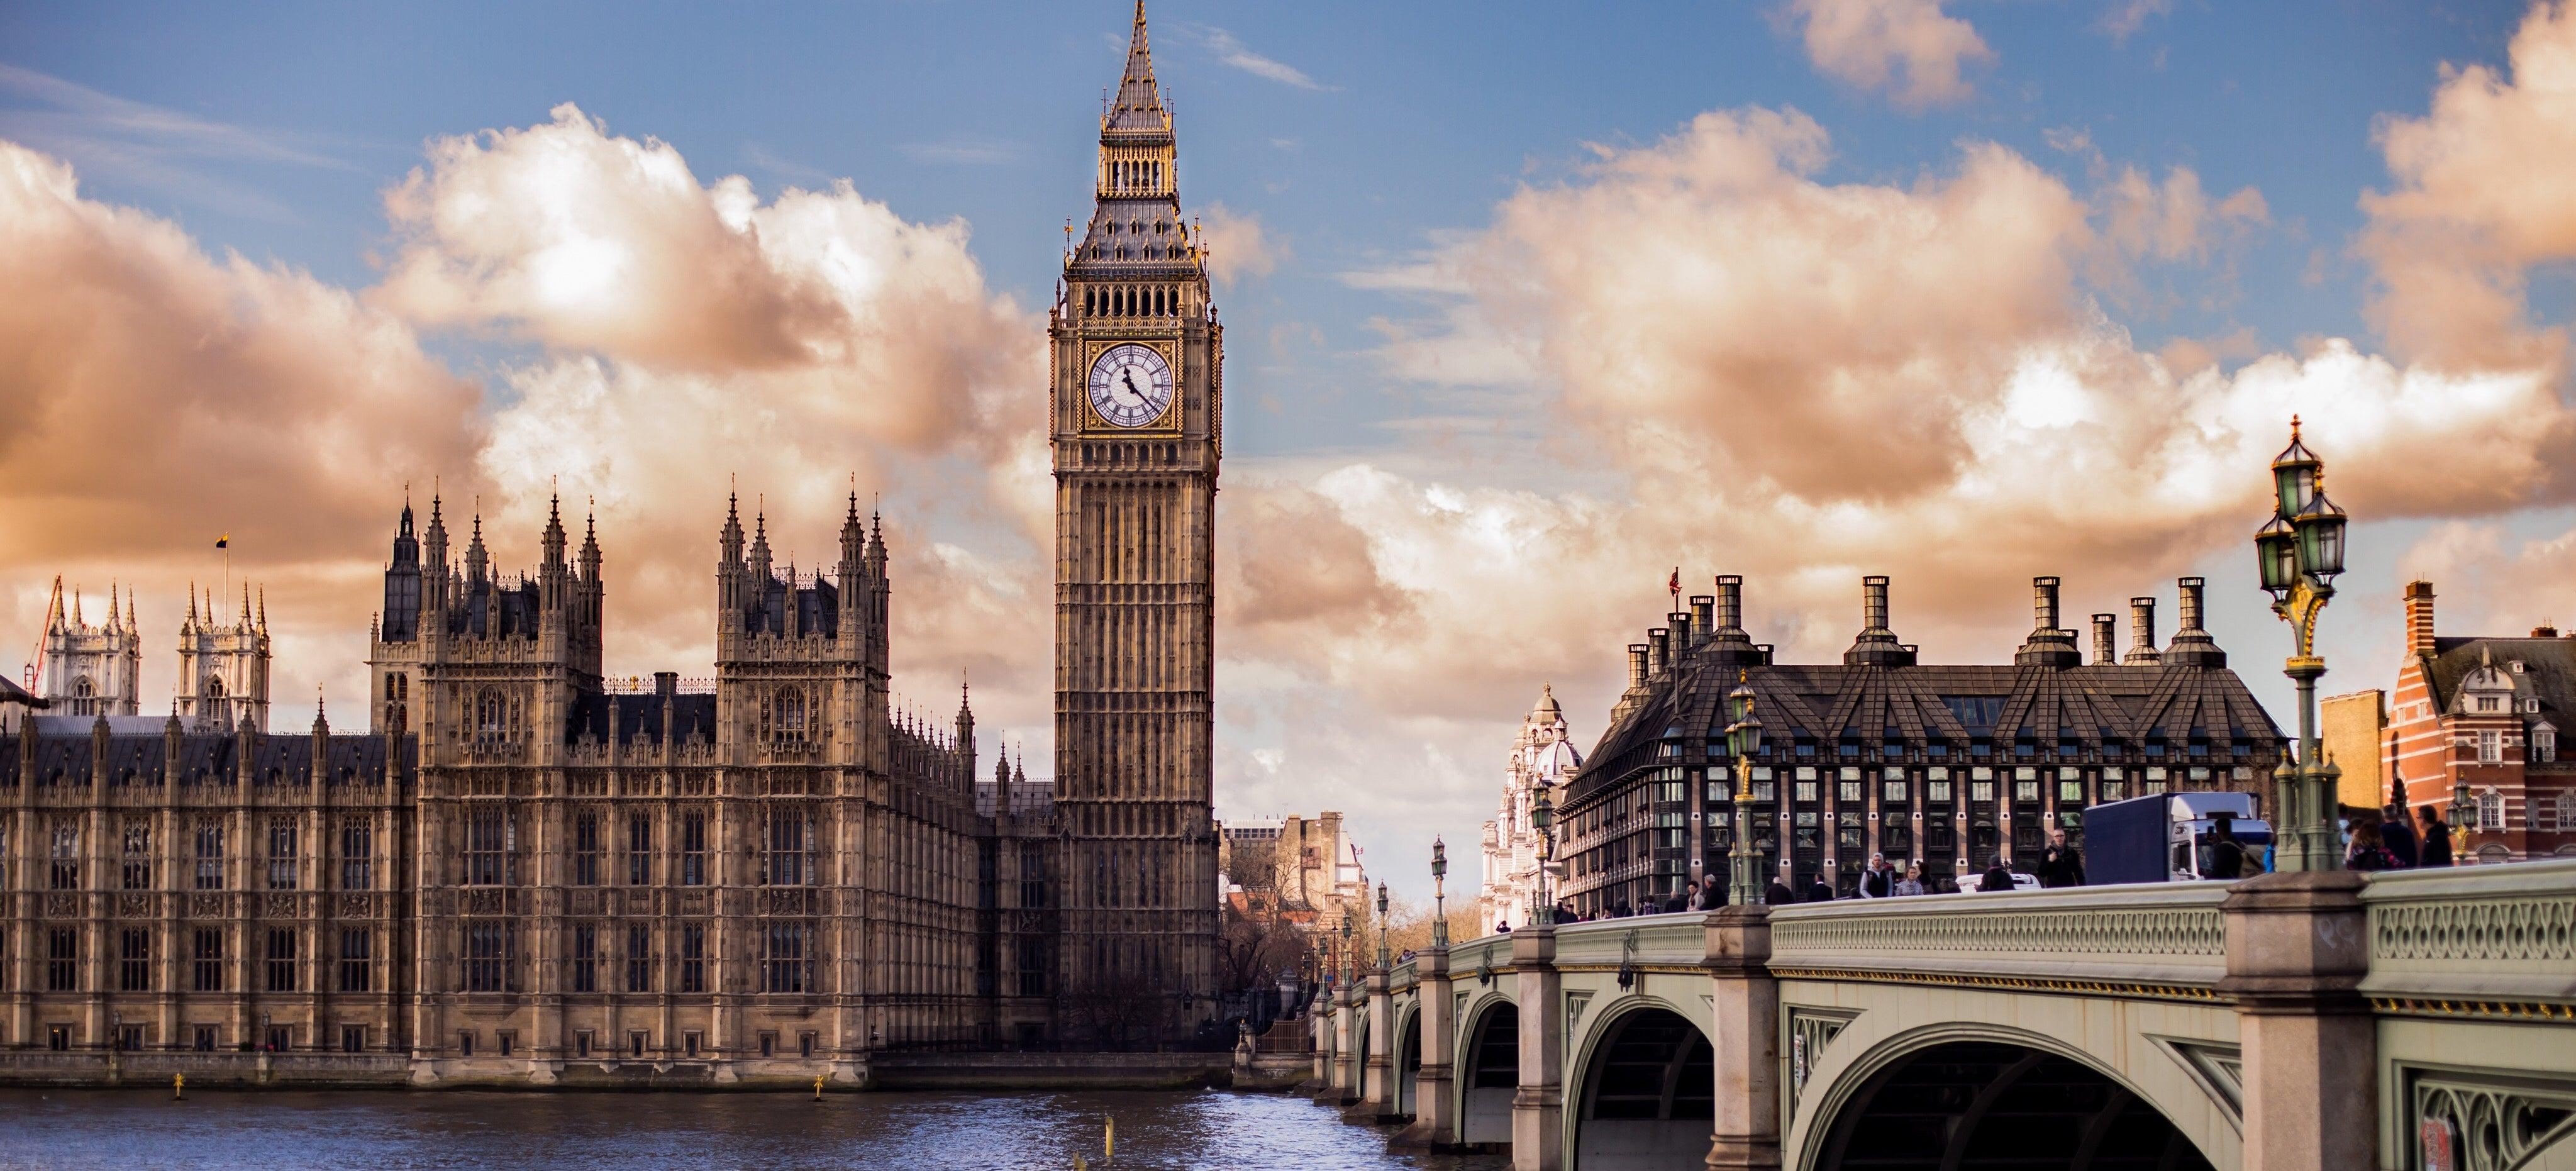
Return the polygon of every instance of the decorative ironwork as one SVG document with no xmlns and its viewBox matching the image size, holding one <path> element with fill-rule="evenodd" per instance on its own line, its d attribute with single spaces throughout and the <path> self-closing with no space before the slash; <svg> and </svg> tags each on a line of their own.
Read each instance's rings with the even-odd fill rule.
<svg viewBox="0 0 2576 1171">
<path fill-rule="evenodd" d="M 1790 1012 L 1791 1051 L 1789 1055 L 1790 1075 L 1789 1098 L 1793 1108 L 1821 1054 L 1858 1013 L 1794 1007 Z"/>
</svg>

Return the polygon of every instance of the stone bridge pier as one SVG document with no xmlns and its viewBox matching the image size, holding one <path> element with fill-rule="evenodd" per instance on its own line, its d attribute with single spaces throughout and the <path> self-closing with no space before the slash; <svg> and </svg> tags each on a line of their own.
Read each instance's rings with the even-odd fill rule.
<svg viewBox="0 0 2576 1171">
<path fill-rule="evenodd" d="M 1357 1121 L 1404 1124 L 1397 1145 L 1508 1151 L 1515 1169 L 1861 1169 L 2130 1171 L 2576 1171 L 2576 861 L 2390 874 L 2275 874 L 2247 881 L 1901 899 L 1635 918 L 1529 930 L 1434 950 L 1342 990 L 1317 1022 L 1324 1093 Z"/>
</svg>

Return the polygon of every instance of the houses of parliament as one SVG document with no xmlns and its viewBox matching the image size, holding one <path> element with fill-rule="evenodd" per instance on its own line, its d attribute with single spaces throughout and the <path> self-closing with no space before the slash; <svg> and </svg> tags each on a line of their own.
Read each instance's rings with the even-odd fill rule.
<svg viewBox="0 0 2576 1171">
<path fill-rule="evenodd" d="M 369 643 L 366 711 L 318 708 L 309 729 L 270 728 L 265 600 L 192 597 L 180 638 L 180 692 L 167 718 L 142 714 L 133 681 L 145 643 L 129 601 L 95 626 L 74 606 L 49 617 L 39 694 L 0 688 L 0 1076 L 89 1081 L 157 1055 L 186 1054 L 192 1070 L 340 1083 L 675 1084 L 787 1078 L 865 1080 L 872 1057 L 906 1049 L 1118 1048 L 1186 1041 L 1215 1012 L 1216 846 L 1211 803 L 1213 505 L 1221 436 L 1221 340 L 1198 238 L 1179 210 L 1172 121 L 1157 89 L 1140 3 L 1119 88 L 1102 115 L 1093 217 L 1069 250 L 1051 314 L 1048 416 L 1057 494 L 1055 776 L 1044 782 L 980 749 L 973 710 L 962 694 L 953 725 L 929 726 L 895 713 L 888 650 L 898 598 L 880 522 L 849 502 L 832 567 L 807 574 L 775 564 L 765 518 L 730 500 L 712 534 L 713 679 L 609 680 L 602 670 L 612 619 L 600 534 L 549 509 L 533 571 L 505 572 L 475 519 L 401 505 Z"/>
</svg>

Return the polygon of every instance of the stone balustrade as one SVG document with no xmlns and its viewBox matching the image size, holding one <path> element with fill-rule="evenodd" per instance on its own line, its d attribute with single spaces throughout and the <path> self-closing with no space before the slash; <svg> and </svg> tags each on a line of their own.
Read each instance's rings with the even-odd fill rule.
<svg viewBox="0 0 2576 1171">
<path fill-rule="evenodd" d="M 1875 1084 L 1915 1047 L 1969 1040 L 2090 1067 L 2172 1124 L 2175 1148 L 2224 1171 L 2414 1171 L 2439 1134 L 2461 1153 L 2454 1167 L 2576 1166 L 2576 861 L 2378 874 L 2264 875 L 2253 880 L 1907 898 L 1638 917 L 1524 930 L 1431 950 L 1318 1002 L 1316 1071 L 1326 1097 L 1367 1122 L 1411 1121 L 1396 1141 L 1435 1148 L 1458 1144 L 1479 1047 L 1516 1043 L 1476 1022 L 1518 1009 L 1510 1147 L 1515 1168 L 1661 1166 L 1671 1150 L 1640 1162 L 1654 1122 L 1631 1124 L 1622 1139 L 1586 1115 L 1592 1060 L 1624 1043 L 1626 1023 L 1657 1012 L 1689 1022 L 1712 1047 L 1716 1098 L 1703 1167 L 1831 1167 Z M 1412 1092 L 1369 1080 L 1370 1071 L 1412 1071 Z"/>
</svg>

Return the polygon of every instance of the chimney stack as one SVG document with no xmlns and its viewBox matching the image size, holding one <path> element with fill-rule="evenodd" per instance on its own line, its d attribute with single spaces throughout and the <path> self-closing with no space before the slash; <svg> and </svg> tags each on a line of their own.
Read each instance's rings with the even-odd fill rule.
<svg viewBox="0 0 2576 1171">
<path fill-rule="evenodd" d="M 1708 642 L 1715 636 L 1716 628 L 1713 615 L 1715 599 L 1707 595 L 1695 595 L 1689 600 L 1693 616 L 1694 645 Z"/>
<path fill-rule="evenodd" d="M 1741 625 L 1742 612 L 1741 597 L 1742 580 L 1741 575 L 1718 575 L 1716 582 L 1718 593 L 1715 600 L 1714 628 L 1720 636 L 1733 641 L 1748 639 Z"/>
<path fill-rule="evenodd" d="M 1653 628 L 1648 631 L 1648 674 L 1650 678 L 1662 676 L 1671 662 L 1671 631 L 1667 628 Z"/>
<path fill-rule="evenodd" d="M 2155 598 L 2151 596 L 2138 596 L 2131 599 L 2132 640 L 2129 650 L 2122 661 L 2124 665 L 2157 665 L 2162 661 L 2155 637 Z"/>
<path fill-rule="evenodd" d="M 1912 666 L 1915 659 L 1913 649 L 1900 645 L 1889 625 L 1889 578 L 1882 575 L 1864 576 L 1864 628 L 1844 656 L 1845 665 Z"/>
<path fill-rule="evenodd" d="M 2081 657 L 2075 646 L 2074 632 L 2058 628 L 2060 579 L 2054 576 L 2041 576 L 2033 578 L 2035 626 L 2015 656 L 2015 664 L 2061 668 L 2081 665 Z"/>
<path fill-rule="evenodd" d="M 1643 689 L 1648 675 L 1648 647 L 1642 643 L 1628 645 L 1629 672 L 1628 689 L 1631 693 Z"/>
<path fill-rule="evenodd" d="M 2177 579 L 2179 594 L 2179 626 L 2164 652 L 2163 662 L 2168 665 L 2214 668 L 2226 666 L 2226 656 L 2203 626 L 2205 580 L 2197 575 Z"/>
<path fill-rule="evenodd" d="M 1691 614 L 1685 611 L 1677 611 L 1668 615 L 1668 625 L 1672 632 L 1670 665 L 1678 667 L 1698 641 L 1698 631 Z"/>
<path fill-rule="evenodd" d="M 2093 636 L 2093 663 L 2098 666 L 2118 665 L 2118 656 L 2116 641 L 2116 613 L 2096 613 L 2091 616 Z"/>
<path fill-rule="evenodd" d="M 2408 583 L 2404 590 L 2405 626 L 2408 654 L 2431 654 L 2435 649 L 2435 595 L 2430 581 L 2417 580 Z"/>
</svg>

